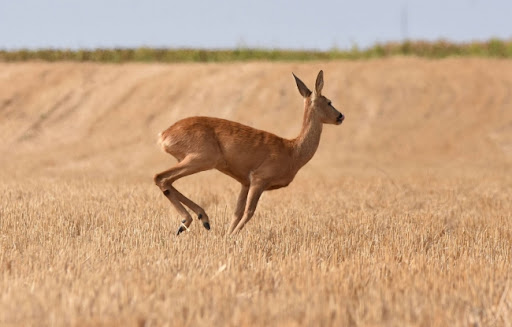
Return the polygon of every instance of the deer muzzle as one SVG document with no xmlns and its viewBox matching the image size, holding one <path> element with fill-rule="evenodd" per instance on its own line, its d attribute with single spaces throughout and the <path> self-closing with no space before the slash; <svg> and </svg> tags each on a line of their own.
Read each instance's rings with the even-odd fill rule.
<svg viewBox="0 0 512 327">
<path fill-rule="evenodd" d="M 345 116 L 344 115 L 340 113 L 336 120 L 336 124 L 339 125 L 342 123 L 345 118 Z"/>
</svg>

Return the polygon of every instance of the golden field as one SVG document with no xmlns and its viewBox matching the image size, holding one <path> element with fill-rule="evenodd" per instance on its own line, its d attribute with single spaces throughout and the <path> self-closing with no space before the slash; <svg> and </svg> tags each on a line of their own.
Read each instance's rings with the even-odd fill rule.
<svg viewBox="0 0 512 327">
<path fill-rule="evenodd" d="M 338 61 L 303 63 L 131 64 L 54 63 L 0 63 L 0 326 L 116 326 L 512 326 L 512 60 L 456 59 L 431 60 L 397 57 L 366 61 Z M 156 134 L 180 118 L 197 114 L 230 119 L 292 139 L 301 131 L 302 101 L 290 72 L 296 73 L 311 89 L 319 69 L 325 72 L 324 93 L 347 118 L 341 126 L 325 126 L 317 154 L 300 172 L 289 187 L 264 193 L 254 217 L 240 234 L 232 237 L 226 235 L 240 187 L 234 180 L 213 170 L 181 179 L 174 186 L 206 209 L 213 229 L 207 232 L 196 219 L 188 232 L 175 236 L 180 218 L 153 182 L 153 175 L 176 163 L 156 145 Z"/>
</svg>

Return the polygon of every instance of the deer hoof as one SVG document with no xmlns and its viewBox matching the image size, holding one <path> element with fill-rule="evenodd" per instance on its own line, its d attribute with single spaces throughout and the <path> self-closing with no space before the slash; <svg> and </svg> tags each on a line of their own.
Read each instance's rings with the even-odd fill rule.
<svg viewBox="0 0 512 327">
<path fill-rule="evenodd" d="M 181 223 L 181 224 L 178 230 L 176 235 L 178 236 L 178 235 L 186 230 L 186 228 L 184 224 L 186 223 L 186 220 L 183 220 Z"/>
<path fill-rule="evenodd" d="M 187 229 L 183 226 L 180 226 L 176 234 L 177 236 L 181 233 L 185 231 Z"/>
<path fill-rule="evenodd" d="M 207 230 L 210 230 L 210 226 L 209 222 L 204 222 L 203 225 Z"/>
</svg>

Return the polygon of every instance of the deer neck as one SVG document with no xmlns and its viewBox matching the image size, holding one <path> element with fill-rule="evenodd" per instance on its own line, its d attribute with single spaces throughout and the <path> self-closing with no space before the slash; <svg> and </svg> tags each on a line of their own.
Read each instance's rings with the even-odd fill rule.
<svg viewBox="0 0 512 327">
<path fill-rule="evenodd" d="M 301 131 L 298 137 L 293 140 L 294 144 L 294 153 L 297 164 L 301 167 L 307 163 L 314 155 L 319 145 L 323 125 L 319 118 L 314 115 L 310 102 L 306 100 L 305 106 L 303 123 Z"/>
</svg>

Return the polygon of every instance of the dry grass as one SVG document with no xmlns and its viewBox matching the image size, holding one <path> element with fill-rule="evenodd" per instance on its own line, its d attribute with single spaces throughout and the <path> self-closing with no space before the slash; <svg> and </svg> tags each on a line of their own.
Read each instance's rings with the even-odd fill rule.
<svg viewBox="0 0 512 327">
<path fill-rule="evenodd" d="M 117 66 L 82 64 L 0 64 L 0 287 L 0 325 L 131 325 L 208 326 L 212 325 L 303 326 L 510 326 L 512 322 L 512 75 L 512 62 L 491 60 L 455 60 L 431 61 L 397 58 L 365 62 L 333 62 L 302 64 L 127 65 Z M 174 163 L 154 145 L 156 133 L 181 116 L 200 114 L 230 118 L 289 137 L 299 132 L 301 102 L 289 71 L 295 71 L 309 86 L 319 67 L 326 71 L 325 92 L 348 118 L 341 127 L 326 127 L 319 151 L 289 187 L 264 194 L 254 218 L 235 238 L 225 235 L 239 189 L 235 182 L 217 172 L 206 172 L 177 181 L 176 187 L 204 206 L 211 218 L 212 230 L 208 233 L 196 220 L 189 232 L 174 237 L 180 219 L 152 182 L 152 175 Z"/>
</svg>

